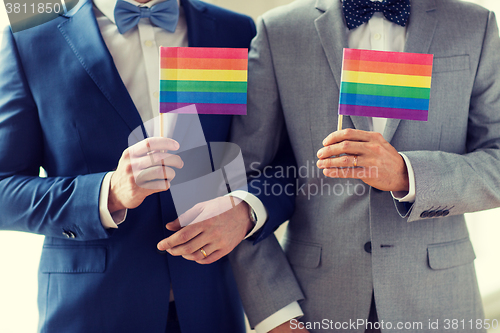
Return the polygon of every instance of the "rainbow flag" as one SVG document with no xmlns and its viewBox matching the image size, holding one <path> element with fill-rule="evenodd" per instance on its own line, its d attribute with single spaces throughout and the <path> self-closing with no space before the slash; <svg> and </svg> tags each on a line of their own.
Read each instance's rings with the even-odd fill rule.
<svg viewBox="0 0 500 333">
<path fill-rule="evenodd" d="M 344 49 L 341 85 L 340 90 L 339 115 L 345 115 L 390 118 L 424 121 L 428 121 L 428 114 L 432 73 L 433 55 L 396 52 L 389 52 L 353 49 Z"/>
<path fill-rule="evenodd" d="M 246 115 L 247 106 L 248 48 L 205 48 L 183 47 L 160 47 L 160 112 L 191 113 L 189 106 L 195 104 L 198 114 L 204 114 Z"/>
</svg>

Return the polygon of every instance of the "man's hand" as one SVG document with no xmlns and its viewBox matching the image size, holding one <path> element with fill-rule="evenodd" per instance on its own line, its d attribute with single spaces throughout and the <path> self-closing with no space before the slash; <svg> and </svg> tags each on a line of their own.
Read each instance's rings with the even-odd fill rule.
<svg viewBox="0 0 500 333">
<path fill-rule="evenodd" d="M 296 321 L 296 322 L 292 324 L 291 322 L 286 322 L 279 326 L 268 332 L 270 333 L 309 333 L 309 331 L 304 328 L 299 328 L 303 325 L 299 325 L 300 321 Z"/>
<path fill-rule="evenodd" d="M 138 207 L 144 200 L 148 196 L 154 193 L 165 191 L 169 189 L 170 182 L 175 176 L 175 171 L 170 167 L 183 168 L 183 161 L 179 156 L 170 154 L 167 151 L 174 151 L 179 149 L 179 144 L 173 139 L 156 137 L 146 139 L 126 149 L 121 156 L 117 169 L 111 177 L 108 201 L 108 208 L 111 213 L 124 209 L 130 209 Z"/>
<path fill-rule="evenodd" d="M 344 130 L 331 133 L 323 142 L 324 147 L 318 151 L 318 159 L 317 166 L 322 169 L 325 176 L 333 178 L 351 178 L 360 179 L 367 184 L 383 191 L 409 191 L 409 182 L 407 168 L 403 158 L 392 145 L 387 142 L 380 133 L 363 131 L 351 129 Z"/>
<path fill-rule="evenodd" d="M 176 220 L 167 224 L 167 229 L 177 232 L 171 236 L 161 241 L 157 244 L 158 249 L 162 251 L 166 251 L 174 256 L 183 256 L 185 259 L 195 261 L 200 264 L 209 264 L 214 262 L 231 252 L 244 238 L 254 225 L 249 216 L 249 207 L 247 203 L 237 198 L 225 196 L 198 204 L 183 214 Z M 183 225 L 190 224 L 182 229 L 179 220 L 183 220 Z M 201 250 L 203 248 L 207 257 L 205 257 Z"/>
</svg>

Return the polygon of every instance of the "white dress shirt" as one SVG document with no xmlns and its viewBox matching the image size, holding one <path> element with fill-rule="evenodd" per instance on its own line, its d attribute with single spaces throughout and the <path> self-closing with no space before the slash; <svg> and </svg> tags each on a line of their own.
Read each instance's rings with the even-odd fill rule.
<svg viewBox="0 0 500 333">
<path fill-rule="evenodd" d="M 121 35 L 115 23 L 114 14 L 115 0 L 94 0 L 94 10 L 99 28 L 105 43 L 112 57 L 119 74 L 137 109 L 144 123 L 159 115 L 159 47 L 188 47 L 188 30 L 184 10 L 179 3 L 180 11 L 179 20 L 175 32 L 172 33 L 151 24 L 148 18 L 141 18 L 137 26 Z M 105 176 L 101 186 L 100 199 L 100 212 L 101 222 L 105 228 L 116 228 L 125 220 L 127 210 L 123 210 L 110 214 L 108 207 L 108 199 L 110 182 L 112 171 Z M 247 236 L 248 237 L 260 229 L 267 218 L 267 213 L 261 201 L 251 194 L 237 190 L 233 195 L 247 202 L 257 215 L 257 223 L 253 229 Z M 177 114 L 168 113 L 164 115 L 165 136 L 172 136 L 177 118 Z M 155 0 L 142 4 L 132 0 L 124 0 L 134 5 L 150 7 L 165 0 Z"/>
<path fill-rule="evenodd" d="M 368 22 L 352 30 L 346 29 L 349 48 L 397 52 L 403 52 L 406 40 L 406 28 L 393 23 L 387 20 L 382 13 L 376 12 Z M 282 324 L 294 318 L 298 318 L 304 315 L 297 301 L 293 302 L 256 325 L 255 329 L 257 333 L 265 333 Z M 413 202 L 415 199 L 415 180 L 413 170 L 410 162 L 404 154 L 401 154 L 405 161 L 407 166 L 410 184 L 410 188 L 409 192 L 404 192 L 392 193 L 393 197 L 402 202 Z M 382 134 L 385 130 L 387 118 L 370 118 L 371 122 L 371 129 Z"/>
</svg>

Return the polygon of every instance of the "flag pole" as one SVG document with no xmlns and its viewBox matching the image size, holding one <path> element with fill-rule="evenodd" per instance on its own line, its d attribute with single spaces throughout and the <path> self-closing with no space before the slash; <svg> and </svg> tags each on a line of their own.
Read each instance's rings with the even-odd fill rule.
<svg viewBox="0 0 500 333">
<path fill-rule="evenodd" d="M 339 100 L 338 113 L 338 120 L 337 131 L 341 131 L 343 127 L 343 116 L 344 115 L 340 114 L 340 102 Z M 341 75 L 341 82 L 343 82 L 344 70 L 344 63 L 345 53 L 346 49 L 344 47 L 343 52 L 342 62 Z M 339 95 L 341 95 L 342 91 L 342 90 L 343 89 L 339 89 Z M 339 87 L 341 88 L 343 86 Z"/>
<path fill-rule="evenodd" d="M 160 112 L 159 116 L 160 124 L 160 137 L 164 137 L 164 122 L 163 113 Z"/>
</svg>

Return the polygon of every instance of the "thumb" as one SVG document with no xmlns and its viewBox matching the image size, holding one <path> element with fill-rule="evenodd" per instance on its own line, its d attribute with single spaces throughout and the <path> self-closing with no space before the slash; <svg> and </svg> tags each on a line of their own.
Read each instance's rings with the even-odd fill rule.
<svg viewBox="0 0 500 333">
<path fill-rule="evenodd" d="M 177 231 L 181 229 L 181 225 L 179 219 L 177 219 L 171 222 L 166 225 L 166 228 L 171 231 Z"/>
</svg>

